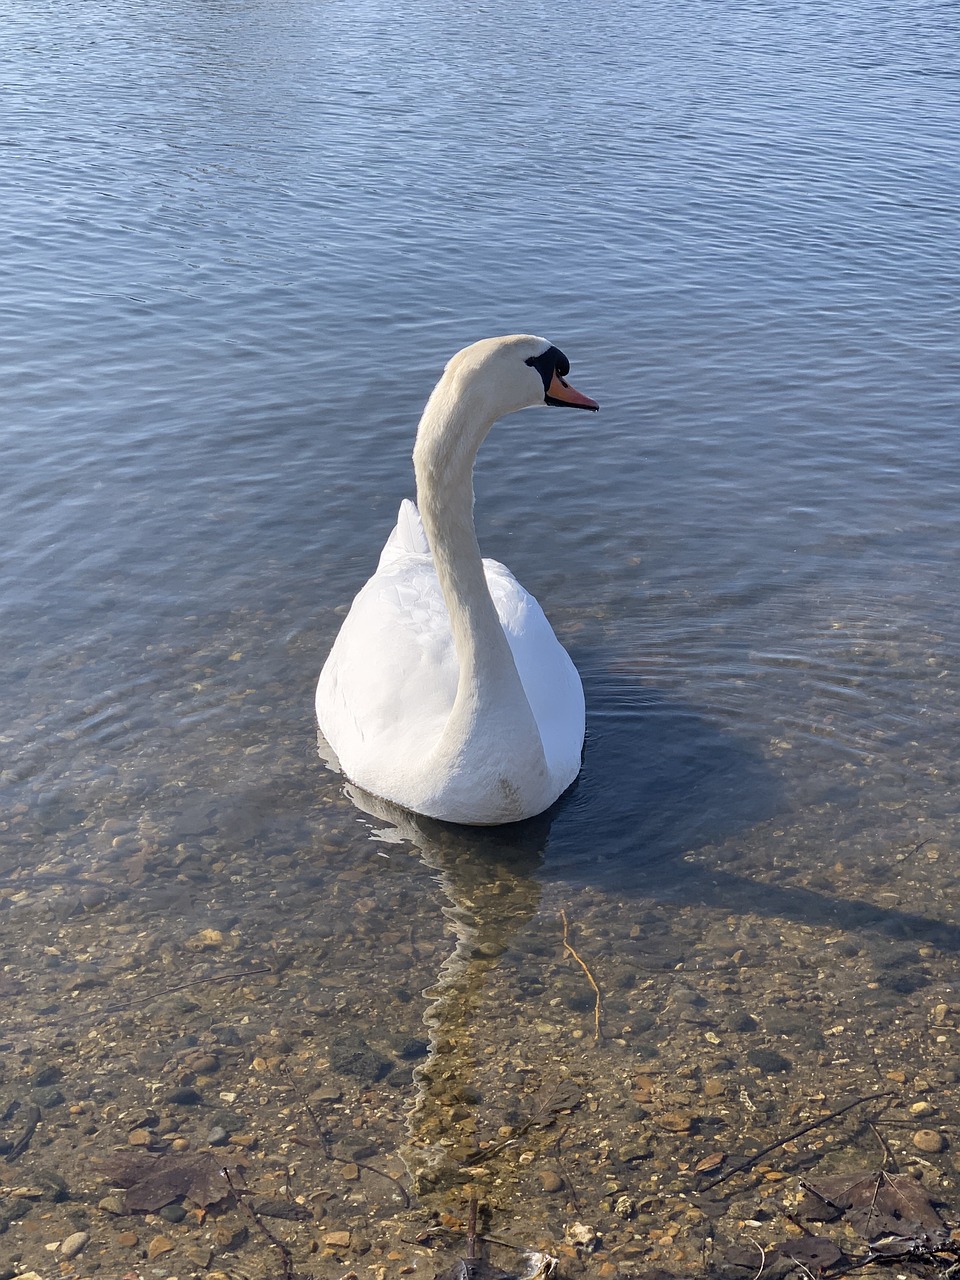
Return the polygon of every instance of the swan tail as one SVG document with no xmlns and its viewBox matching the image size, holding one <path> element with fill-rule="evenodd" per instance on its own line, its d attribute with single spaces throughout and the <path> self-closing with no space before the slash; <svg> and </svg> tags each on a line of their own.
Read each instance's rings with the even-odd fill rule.
<svg viewBox="0 0 960 1280">
<path fill-rule="evenodd" d="M 430 549 L 418 509 L 413 501 L 404 498 L 400 506 L 396 525 L 390 535 L 384 548 L 381 564 L 392 559 L 398 554 L 429 555 Z"/>
<path fill-rule="evenodd" d="M 403 549 L 414 554 L 430 554 L 430 549 L 418 509 L 414 502 L 409 499 L 404 499 L 401 503 L 399 510 L 396 531 L 399 544 Z"/>
</svg>

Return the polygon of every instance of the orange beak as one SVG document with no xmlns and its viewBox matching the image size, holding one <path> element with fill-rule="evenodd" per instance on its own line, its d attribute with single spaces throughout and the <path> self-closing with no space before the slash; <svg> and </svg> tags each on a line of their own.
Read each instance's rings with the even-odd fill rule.
<svg viewBox="0 0 960 1280">
<path fill-rule="evenodd" d="M 578 391 L 562 379 L 555 371 L 545 397 L 545 402 L 550 405 L 569 406 L 598 411 L 599 407 L 598 403 Z"/>
</svg>

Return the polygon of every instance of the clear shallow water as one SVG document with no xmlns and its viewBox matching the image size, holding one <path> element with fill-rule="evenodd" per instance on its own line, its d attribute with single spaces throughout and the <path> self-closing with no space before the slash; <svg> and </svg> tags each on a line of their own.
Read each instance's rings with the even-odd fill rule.
<svg viewBox="0 0 960 1280">
<path fill-rule="evenodd" d="M 479 517 L 485 550 L 508 561 L 554 616 L 591 686 L 592 734 L 611 754 L 591 748 L 576 804 L 644 828 L 644 780 L 686 782 L 681 764 L 658 761 L 664 734 L 710 769 L 718 734 L 733 754 L 763 760 L 772 738 L 794 737 L 796 768 L 779 777 L 780 801 L 823 769 L 871 761 L 879 741 L 934 734 L 950 716 L 956 651 L 957 453 L 956 10 L 926 3 L 865 14 L 820 6 L 629 6 L 570 12 L 326 6 L 116 6 L 18 6 L 10 16 L 5 123 L 4 540 L 0 590 L 7 633 L 8 802 L 41 779 L 68 786 L 79 749 L 106 766 L 148 750 L 150 732 L 243 734 L 229 695 L 273 681 L 282 687 L 255 733 L 307 732 L 310 685 L 343 605 L 368 570 L 409 480 L 410 437 L 423 399 L 448 353 L 480 334 L 521 329 L 545 333 L 569 350 L 579 382 L 604 402 L 599 420 L 585 424 L 531 413 L 501 426 L 481 459 Z M 191 689 L 190 656 L 208 644 L 218 656 L 202 689 Z M 912 763 L 893 747 L 888 764 L 906 794 L 914 783 Z M 723 825 L 723 784 L 709 806 Z"/>
<path fill-rule="evenodd" d="M 378 867 L 363 820 L 314 755 L 312 687 L 345 605 L 371 568 L 411 478 L 409 456 L 417 415 L 447 356 L 477 336 L 519 330 L 544 333 L 570 355 L 575 383 L 603 404 L 596 420 L 533 411 L 500 425 L 482 452 L 477 495 L 481 543 L 536 593 L 584 674 L 590 719 L 585 768 L 575 791 L 537 828 L 493 841 L 554 895 L 591 885 L 595 911 L 649 899 L 953 942 L 957 880 L 960 484 L 958 456 L 958 11 L 954 5 L 654 4 L 491 6 L 237 3 L 14 6 L 5 16 L 3 144 L 2 463 L 2 862 L 13 919 L 71 909 L 70 883 L 91 881 L 105 921 L 159 917 L 185 937 L 214 905 L 258 925 L 271 919 L 271 893 L 310 890 L 317 928 L 338 930 L 341 902 L 322 891 L 348 866 Z M 911 884 L 870 889 L 923 839 L 937 856 Z M 363 885 L 388 913 L 397 873 Z M 175 871 L 193 850 L 203 856 L 185 886 Z M 455 845 L 462 860 L 489 847 L 480 836 Z"/>
<path fill-rule="evenodd" d="M 522 329 L 543 332 L 569 350 L 579 382 L 604 403 L 590 424 L 532 412 L 501 426 L 481 458 L 479 520 L 485 550 L 508 561 L 553 616 L 591 688 L 591 743 L 581 784 L 555 835 L 566 865 L 579 862 L 577 813 L 612 820 L 618 864 L 644 848 L 651 797 L 670 791 L 669 820 L 734 830 L 793 802 L 838 766 L 884 774 L 906 796 L 918 785 L 907 741 L 921 738 L 950 778 L 958 628 L 953 570 L 958 545 L 956 168 L 956 10 L 926 3 L 865 14 L 817 5 L 647 6 L 506 15 L 496 9 L 222 5 L 143 9 L 120 4 L 104 8 L 20 6 L 10 16 L 5 124 L 5 540 L 0 577 L 7 655 L 6 803 L 63 787 L 86 809 L 84 769 L 135 769 L 158 733 L 191 742 L 183 756 L 216 754 L 221 738 L 309 737 L 309 690 L 344 603 L 368 571 L 410 479 L 408 457 L 415 417 L 445 357 L 477 334 Z M 245 720 L 236 701 L 270 685 L 269 709 Z M 790 768 L 770 748 L 789 738 Z"/>
</svg>

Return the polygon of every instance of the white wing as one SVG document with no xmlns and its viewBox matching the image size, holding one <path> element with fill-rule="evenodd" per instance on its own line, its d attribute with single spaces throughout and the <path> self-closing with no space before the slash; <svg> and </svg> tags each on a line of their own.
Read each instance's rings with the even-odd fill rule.
<svg viewBox="0 0 960 1280">
<path fill-rule="evenodd" d="M 317 715 L 321 730 L 335 751 L 347 776 L 364 786 L 364 778 L 392 775 L 399 760 L 424 757 L 437 744 L 455 700 L 459 670 L 448 616 L 419 515 L 413 502 L 403 501 L 396 525 L 382 552 L 377 570 L 356 597 L 321 673 L 317 691 Z M 583 691 L 574 665 L 558 641 L 538 603 L 500 562 L 483 560 L 487 581 L 540 733 L 550 774 L 574 777 L 579 768 L 584 719 Z"/>
</svg>

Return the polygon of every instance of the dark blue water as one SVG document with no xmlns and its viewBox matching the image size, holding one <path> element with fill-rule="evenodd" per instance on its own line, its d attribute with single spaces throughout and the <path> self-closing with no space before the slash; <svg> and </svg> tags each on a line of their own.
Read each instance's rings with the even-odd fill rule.
<svg viewBox="0 0 960 1280">
<path fill-rule="evenodd" d="M 814 866 L 839 835 L 882 861 L 932 822 L 949 845 L 957 808 L 956 717 L 960 704 L 958 349 L 960 262 L 956 229 L 960 10 L 953 4 L 653 4 L 484 6 L 222 2 L 143 6 L 119 1 L 102 5 L 19 3 L 5 15 L 2 240 L 3 451 L 0 598 L 4 635 L 2 792 L 10 865 L 29 866 L 65 841 L 81 860 L 106 815 L 175 825 L 189 795 L 212 831 L 282 778 L 305 828 L 347 845 L 365 833 L 312 752 L 312 687 L 344 606 L 370 570 L 411 478 L 409 454 L 418 413 L 447 356 L 476 337 L 518 330 L 543 333 L 571 356 L 576 384 L 603 404 L 590 423 L 532 411 L 503 424 L 485 446 L 478 477 L 478 522 L 484 551 L 506 561 L 544 606 L 584 674 L 591 720 L 584 773 L 543 840 L 545 874 L 641 887 L 690 850 L 746 846 L 766 866 L 771 825 L 788 833 L 794 864 Z"/>
</svg>

